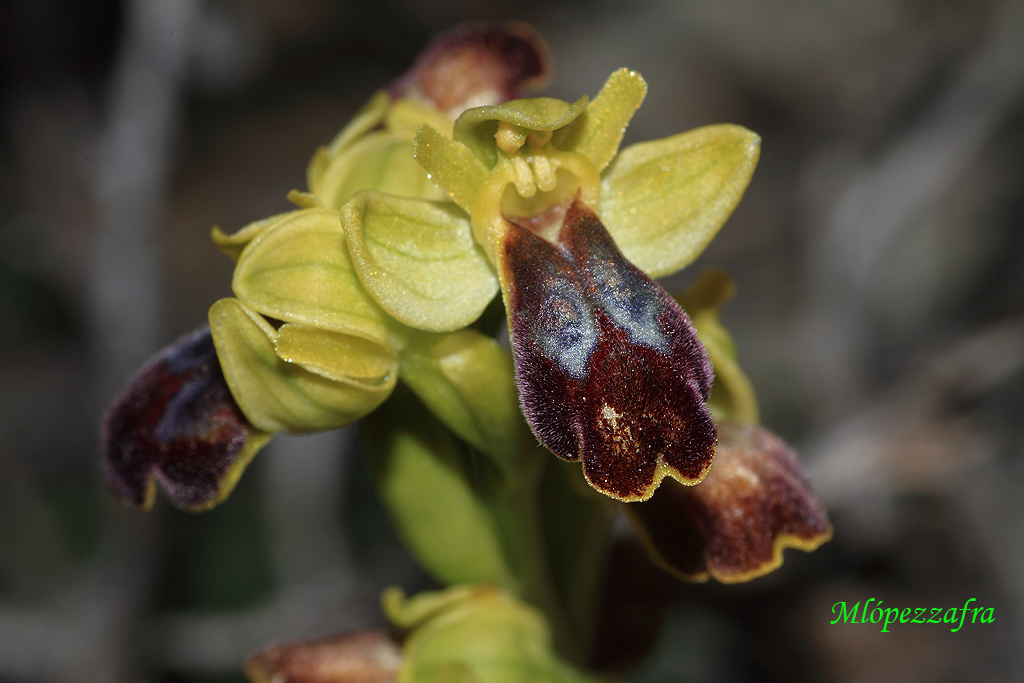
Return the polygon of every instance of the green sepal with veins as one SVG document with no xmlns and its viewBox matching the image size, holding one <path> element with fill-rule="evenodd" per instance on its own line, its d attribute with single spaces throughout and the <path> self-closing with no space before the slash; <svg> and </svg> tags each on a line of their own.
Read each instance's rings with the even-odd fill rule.
<svg viewBox="0 0 1024 683">
<path fill-rule="evenodd" d="M 450 133 L 452 122 L 446 115 L 430 106 L 405 99 L 391 100 L 385 92 L 379 92 L 364 108 L 330 145 L 320 148 L 311 161 L 306 175 L 309 190 L 328 208 L 340 208 L 359 190 L 371 189 L 403 196 L 439 199 L 444 198 L 412 157 L 412 139 L 418 126 L 425 122 Z"/>
<path fill-rule="evenodd" d="M 302 432 L 339 428 L 370 413 L 390 395 L 397 379 L 397 360 L 387 348 L 376 342 L 352 335 L 287 323 L 277 330 L 239 299 L 222 299 L 211 307 L 209 315 L 212 336 L 228 387 L 247 418 L 258 428 L 267 432 L 287 431 Z"/>
<path fill-rule="evenodd" d="M 396 320 L 415 329 L 443 332 L 464 328 L 476 320 L 498 292 L 498 280 L 494 270 L 473 238 L 470 225 L 463 212 L 451 202 L 436 202 L 396 196 L 368 190 L 356 194 L 341 210 L 341 219 L 354 269 L 366 290 Z"/>
</svg>

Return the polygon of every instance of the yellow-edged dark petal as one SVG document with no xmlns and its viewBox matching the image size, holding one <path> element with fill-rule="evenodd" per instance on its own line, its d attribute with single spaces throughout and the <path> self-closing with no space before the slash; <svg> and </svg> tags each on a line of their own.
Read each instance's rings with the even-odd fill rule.
<svg viewBox="0 0 1024 683">
<path fill-rule="evenodd" d="M 262 650 L 248 657 L 245 663 L 245 672 L 251 683 L 394 683 L 401 663 L 401 650 L 385 633 L 374 631 L 355 631 L 316 641 L 276 645 Z"/>
<path fill-rule="evenodd" d="M 437 203 L 367 191 L 358 194 L 342 209 L 341 216 L 353 265 L 364 287 L 386 311 L 405 325 L 426 331 L 444 332 L 463 328 L 476 320 L 498 291 L 498 280 L 482 250 L 474 241 L 470 222 L 458 208 L 449 203 Z"/>
<path fill-rule="evenodd" d="M 615 156 L 629 122 L 645 98 L 647 91 L 647 84 L 637 72 L 626 69 L 619 69 L 610 76 L 597 96 L 589 104 L 584 113 L 571 123 L 555 132 L 552 143 L 559 149 L 577 152 L 589 159 L 599 171 L 603 170 Z"/>
<path fill-rule="evenodd" d="M 374 382 L 362 382 L 355 379 L 343 382 L 333 380 L 281 359 L 275 351 L 276 331 L 263 318 L 236 299 L 222 299 L 212 306 L 209 314 L 211 331 L 227 384 L 246 417 L 256 426 L 268 432 L 284 431 L 305 432 L 339 428 L 366 415 L 382 403 L 394 388 L 396 372 Z"/>
<path fill-rule="evenodd" d="M 486 582 L 513 590 L 518 588 L 500 542 L 497 524 L 473 484 L 473 475 L 463 463 L 465 446 L 427 412 L 411 393 L 401 387 L 389 401 L 361 422 L 367 464 L 377 491 L 405 545 L 421 565 L 438 581 L 446 585 Z"/>
<path fill-rule="evenodd" d="M 671 274 L 691 263 L 712 239 L 738 203 L 749 182 L 759 156 L 760 138 L 749 130 L 736 125 L 715 125 L 700 128 L 660 140 L 635 144 L 621 151 L 607 170 L 602 181 L 601 217 L 621 250 L 630 261 L 655 278 Z"/>
<path fill-rule="evenodd" d="M 714 457 L 716 439 L 713 418 L 707 407 L 713 376 L 711 364 L 686 314 L 664 290 L 624 258 L 595 214 L 577 200 L 567 209 L 557 243 L 551 244 L 520 223 L 512 223 L 502 246 L 502 281 L 509 318 L 516 376 L 524 416 L 540 442 L 561 459 L 581 462 L 588 481 L 598 490 L 623 502 L 647 500 L 667 476 L 689 485 L 702 481 Z"/>
<path fill-rule="evenodd" d="M 749 581 L 781 566 L 785 547 L 811 551 L 831 538 L 832 528 L 825 511 L 812 492 L 797 457 L 782 440 L 760 426 L 725 423 L 719 425 L 718 451 L 711 469 L 705 480 L 696 486 L 684 487 L 671 483 L 661 488 L 651 500 L 626 506 L 625 511 L 634 522 L 652 557 L 667 570 L 686 580 L 704 581 L 709 577 L 728 583 Z"/>
<path fill-rule="evenodd" d="M 324 209 L 309 209 L 292 213 L 286 221 L 255 239 L 248 247 L 236 267 L 232 284 L 236 295 L 258 313 L 283 321 L 352 334 L 383 343 L 388 338 L 387 315 L 366 291 L 358 279 L 350 258 L 338 212 Z"/>
<path fill-rule="evenodd" d="M 139 370 L 103 420 L 101 435 L 105 477 L 114 495 L 126 504 L 145 510 L 152 506 L 158 483 L 174 506 L 195 513 L 211 508 L 226 498 L 255 454 L 265 445 L 272 435 L 254 428 L 232 397 L 219 364 L 209 330 L 205 325 L 164 349 Z"/>
</svg>

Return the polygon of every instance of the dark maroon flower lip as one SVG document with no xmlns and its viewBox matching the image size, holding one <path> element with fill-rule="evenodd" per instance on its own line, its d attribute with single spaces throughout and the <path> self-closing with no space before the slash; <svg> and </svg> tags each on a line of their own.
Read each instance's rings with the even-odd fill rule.
<svg viewBox="0 0 1024 683">
<path fill-rule="evenodd" d="M 706 404 L 713 377 L 711 365 L 686 314 L 662 288 L 623 257 L 597 216 L 577 200 L 569 206 L 556 243 L 548 242 L 517 221 L 510 221 L 503 252 L 517 384 L 523 412 L 536 437 L 551 451 L 565 460 L 582 460 L 585 477 L 597 489 L 624 502 L 648 499 L 666 475 L 688 485 L 702 481 L 714 456 L 716 441 L 715 425 Z"/>
<path fill-rule="evenodd" d="M 162 350 L 139 370 L 106 415 L 101 426 L 101 442 L 106 480 L 114 495 L 125 504 L 146 510 L 153 505 L 157 482 L 177 508 L 196 511 L 211 507 L 226 497 L 249 461 L 271 436 L 252 426 L 242 413 L 228 389 L 218 361 L 208 326 L 204 325 Z"/>
<path fill-rule="evenodd" d="M 811 490 L 801 466 L 792 450 L 778 437 L 760 426 L 726 422 L 719 425 L 719 445 L 714 466 L 703 482 L 694 487 L 664 486 L 650 501 L 625 507 L 626 513 L 633 521 L 653 558 L 666 570 L 685 580 L 704 581 L 710 577 L 729 583 L 748 581 L 770 572 L 782 565 L 784 548 L 795 548 L 810 552 L 832 537 L 832 528 L 826 512 Z"/>
</svg>

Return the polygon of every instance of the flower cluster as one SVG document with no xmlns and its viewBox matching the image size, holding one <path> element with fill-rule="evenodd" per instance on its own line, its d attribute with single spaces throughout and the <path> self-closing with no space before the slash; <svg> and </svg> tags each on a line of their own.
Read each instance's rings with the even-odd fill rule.
<svg viewBox="0 0 1024 683">
<path fill-rule="evenodd" d="M 537 496 L 539 482 L 553 471 L 543 451 L 582 465 L 561 485 L 578 510 L 605 520 L 618 500 L 657 563 L 689 580 L 745 581 L 779 566 L 785 546 L 810 550 L 829 538 L 832 529 L 791 451 L 757 422 L 757 403 L 717 312 L 732 295 L 732 282 L 722 271 L 706 271 L 688 291 L 671 295 L 653 280 L 687 267 L 712 239 L 742 196 L 757 162 L 760 138 L 740 126 L 721 124 L 619 149 L 626 126 L 646 95 L 646 83 L 635 71 L 616 70 L 593 100 L 515 99 L 523 89 L 543 83 L 549 67 L 546 47 L 530 29 L 516 25 L 463 28 L 437 39 L 409 74 L 375 96 L 308 166 L 308 191 L 288 195 L 298 209 L 253 223 L 230 235 L 214 228 L 213 241 L 235 261 L 233 296 L 212 304 L 207 327 L 170 346 L 140 372 L 106 418 L 104 433 L 107 478 L 119 498 L 142 509 L 152 504 L 157 482 L 177 506 L 197 511 L 224 500 L 251 458 L 274 433 L 334 429 L 363 418 L 368 465 L 401 536 L 424 567 L 443 583 L 498 586 L 427 599 L 464 607 L 422 610 L 392 595 L 389 612 L 397 625 L 418 630 L 405 649 L 403 667 L 430 669 L 427 678 L 408 672 L 403 680 L 429 680 L 444 663 L 425 645 L 439 628 L 430 615 L 457 613 L 464 644 L 478 619 L 509 619 L 537 639 L 533 656 L 555 680 L 574 680 L 552 652 L 539 616 L 508 596 L 518 596 L 542 608 L 554 622 L 559 612 L 546 572 Z M 495 339 L 506 318 L 511 352 Z M 574 482 L 585 480 L 602 497 L 580 493 Z M 483 457 L 472 477 L 464 459 Z M 561 524 L 572 537 L 577 519 Z"/>
</svg>

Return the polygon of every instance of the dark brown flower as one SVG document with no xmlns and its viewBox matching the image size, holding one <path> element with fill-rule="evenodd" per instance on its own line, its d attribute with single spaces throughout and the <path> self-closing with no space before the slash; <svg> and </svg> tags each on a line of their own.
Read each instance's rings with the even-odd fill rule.
<svg viewBox="0 0 1024 683">
<path fill-rule="evenodd" d="M 649 501 L 626 506 L 627 515 L 633 520 L 651 555 L 661 566 L 681 578 L 702 582 L 710 576 L 727 583 L 748 581 L 778 568 L 783 562 L 783 550 L 788 547 L 811 551 L 832 537 L 832 528 L 825 510 L 810 489 L 805 475 L 793 451 L 777 436 L 757 425 L 723 423 L 719 426 L 719 444 L 714 464 L 704 481 L 693 487 L 666 485 Z"/>
<path fill-rule="evenodd" d="M 177 508 L 195 511 L 210 508 L 227 496 L 251 458 L 271 436 L 255 428 L 244 416 L 228 389 L 218 361 L 208 326 L 204 325 L 165 348 L 139 370 L 106 415 L 100 428 L 105 476 L 112 491 L 121 501 L 136 508 L 147 509 L 153 504 L 157 482 Z"/>
<path fill-rule="evenodd" d="M 576 200 L 568 209 L 556 243 L 548 242 L 529 229 L 514 224 L 506 235 L 505 250 L 513 351 L 523 411 L 534 433 L 549 450 L 566 460 L 582 460 L 584 473 L 593 487 L 624 502 L 648 499 L 666 475 L 691 485 L 702 480 L 715 453 L 715 429 L 707 403 L 713 370 L 686 314 L 664 290 L 622 256 L 597 216 Z"/>
</svg>

